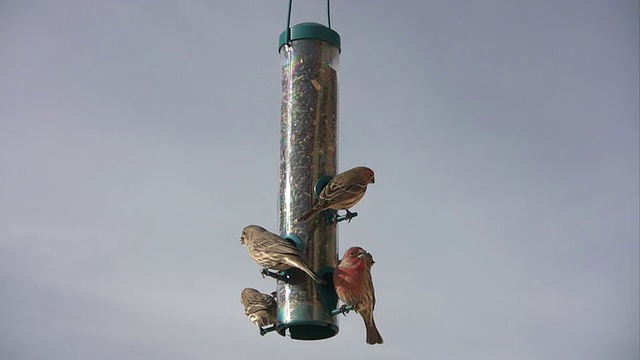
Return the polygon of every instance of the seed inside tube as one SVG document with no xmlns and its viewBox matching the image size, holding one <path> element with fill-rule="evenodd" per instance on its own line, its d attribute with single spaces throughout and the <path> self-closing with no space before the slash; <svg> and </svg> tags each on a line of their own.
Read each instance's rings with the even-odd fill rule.
<svg viewBox="0 0 640 360">
<path fill-rule="evenodd" d="M 312 208 L 316 200 L 312 190 L 316 181 L 323 175 L 335 176 L 337 168 L 337 112 L 338 90 L 336 66 L 339 52 L 336 47 L 324 41 L 312 39 L 292 41 L 291 48 L 283 47 L 282 78 L 280 162 L 279 227 L 280 234 L 296 233 L 305 243 L 305 255 L 312 269 L 317 272 L 322 268 L 335 268 L 337 264 L 337 235 L 335 226 L 327 224 L 322 213 L 304 223 L 293 222 Z M 294 284 L 278 283 L 278 291 L 282 294 L 286 293 L 291 296 L 278 297 L 278 319 L 317 320 L 320 315 L 324 321 L 334 324 L 336 320 L 328 314 L 324 318 L 325 309 L 312 281 L 303 276 L 304 282 Z"/>
</svg>

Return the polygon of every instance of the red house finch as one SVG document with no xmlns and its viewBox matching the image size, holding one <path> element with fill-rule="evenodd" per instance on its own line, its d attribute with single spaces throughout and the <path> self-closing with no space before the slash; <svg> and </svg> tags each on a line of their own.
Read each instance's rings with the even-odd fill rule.
<svg viewBox="0 0 640 360">
<path fill-rule="evenodd" d="M 355 311 L 361 315 L 364 321 L 366 329 L 366 342 L 369 344 L 382 344 L 383 340 L 375 324 L 373 314 L 375 303 L 375 295 L 370 270 L 374 262 L 372 256 L 363 249 L 359 247 L 350 247 L 345 253 L 334 273 L 333 278 L 335 289 L 339 299 L 347 306 L 352 306 Z"/>
<path fill-rule="evenodd" d="M 306 221 L 317 214 L 326 209 L 343 210 L 347 210 L 347 218 L 351 218 L 351 213 L 348 209 L 354 206 L 364 196 L 368 184 L 375 183 L 374 171 L 366 167 L 356 167 L 336 175 L 324 188 L 320 193 L 318 203 L 308 212 L 296 220 L 296 222 L 302 222 Z"/>
<path fill-rule="evenodd" d="M 241 293 L 241 302 L 244 306 L 245 312 L 250 321 L 257 325 L 260 330 L 261 335 L 264 335 L 265 331 L 262 327 L 265 326 L 275 324 L 277 323 L 277 303 L 273 296 L 259 292 L 258 290 L 251 288 L 245 288 Z"/>
<path fill-rule="evenodd" d="M 239 243 L 246 244 L 250 255 L 257 264 L 263 267 L 263 274 L 280 279 L 285 280 L 280 277 L 269 272 L 267 269 L 277 270 L 278 271 L 293 268 L 297 268 L 305 272 L 316 282 L 324 285 L 326 282 L 318 277 L 303 258 L 303 254 L 294 245 L 278 236 L 257 225 L 249 225 L 243 229 L 242 235 Z"/>
</svg>

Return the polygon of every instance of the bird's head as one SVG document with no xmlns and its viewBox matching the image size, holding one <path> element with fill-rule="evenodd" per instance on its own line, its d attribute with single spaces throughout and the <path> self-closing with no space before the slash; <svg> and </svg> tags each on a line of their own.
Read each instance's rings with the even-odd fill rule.
<svg viewBox="0 0 640 360">
<path fill-rule="evenodd" d="M 242 234 L 240 238 L 240 242 L 241 244 L 245 244 L 249 241 L 250 241 L 254 234 L 265 230 L 259 226 L 255 225 L 251 225 L 247 226 L 243 229 Z"/>
<path fill-rule="evenodd" d="M 242 290 L 241 295 L 241 303 L 245 305 L 245 307 L 252 296 L 255 296 L 255 294 L 259 294 L 259 291 L 253 288 L 246 288 Z"/>
<path fill-rule="evenodd" d="M 361 167 L 361 173 L 363 177 L 368 181 L 366 182 L 371 184 L 375 183 L 375 176 L 373 170 L 367 167 Z"/>
<path fill-rule="evenodd" d="M 366 263 L 368 253 L 363 248 L 359 247 L 351 247 L 345 252 L 341 261 L 341 265 L 353 266 L 362 263 Z M 371 259 L 372 261 L 372 256 Z"/>
</svg>

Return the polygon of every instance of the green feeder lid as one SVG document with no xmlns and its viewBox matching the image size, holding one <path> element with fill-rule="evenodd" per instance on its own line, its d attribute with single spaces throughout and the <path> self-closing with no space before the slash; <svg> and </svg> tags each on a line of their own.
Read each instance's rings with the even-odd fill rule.
<svg viewBox="0 0 640 360">
<path fill-rule="evenodd" d="M 328 42 L 336 46 L 340 52 L 341 48 L 341 42 L 340 35 L 335 31 L 321 24 L 310 22 L 301 23 L 294 26 L 289 29 L 290 33 L 289 41 L 304 39 L 316 39 Z M 280 34 L 279 41 L 279 49 L 287 43 L 287 30 L 286 30 Z"/>
</svg>

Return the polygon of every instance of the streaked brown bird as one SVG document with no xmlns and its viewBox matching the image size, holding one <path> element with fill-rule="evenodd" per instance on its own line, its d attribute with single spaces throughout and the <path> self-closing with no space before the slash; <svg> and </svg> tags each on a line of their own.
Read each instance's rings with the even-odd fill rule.
<svg viewBox="0 0 640 360">
<path fill-rule="evenodd" d="M 335 176 L 323 189 L 320 194 L 317 204 L 309 211 L 296 220 L 296 222 L 304 222 L 321 212 L 327 209 L 340 210 L 346 210 L 348 220 L 352 217 L 349 209 L 361 200 L 367 189 L 367 185 L 375 183 L 374 171 L 367 167 L 361 166 L 343 172 Z"/>
<path fill-rule="evenodd" d="M 326 282 L 317 276 L 304 259 L 302 252 L 297 249 L 293 244 L 257 225 L 249 225 L 243 229 L 240 243 L 246 244 L 249 254 L 256 263 L 264 268 L 261 274 L 273 277 L 277 279 L 284 280 L 281 276 L 271 273 L 267 269 L 279 271 L 293 268 L 297 268 L 305 272 L 316 282 L 324 285 Z"/>
<path fill-rule="evenodd" d="M 274 296 L 262 293 L 255 289 L 251 288 L 244 288 L 241 293 L 241 302 L 244 306 L 245 314 L 251 322 L 257 325 L 260 331 L 261 335 L 265 334 L 264 326 L 273 325 L 277 325 L 277 303 Z"/>
<path fill-rule="evenodd" d="M 375 305 L 375 293 L 371 276 L 370 270 L 374 263 L 372 255 L 368 253 L 360 247 L 351 247 L 345 253 L 334 273 L 333 278 L 335 289 L 339 299 L 343 302 L 345 306 L 352 306 L 354 310 L 362 316 L 366 330 L 366 342 L 369 344 L 382 344 L 383 340 L 375 324 L 373 313 Z"/>
</svg>

